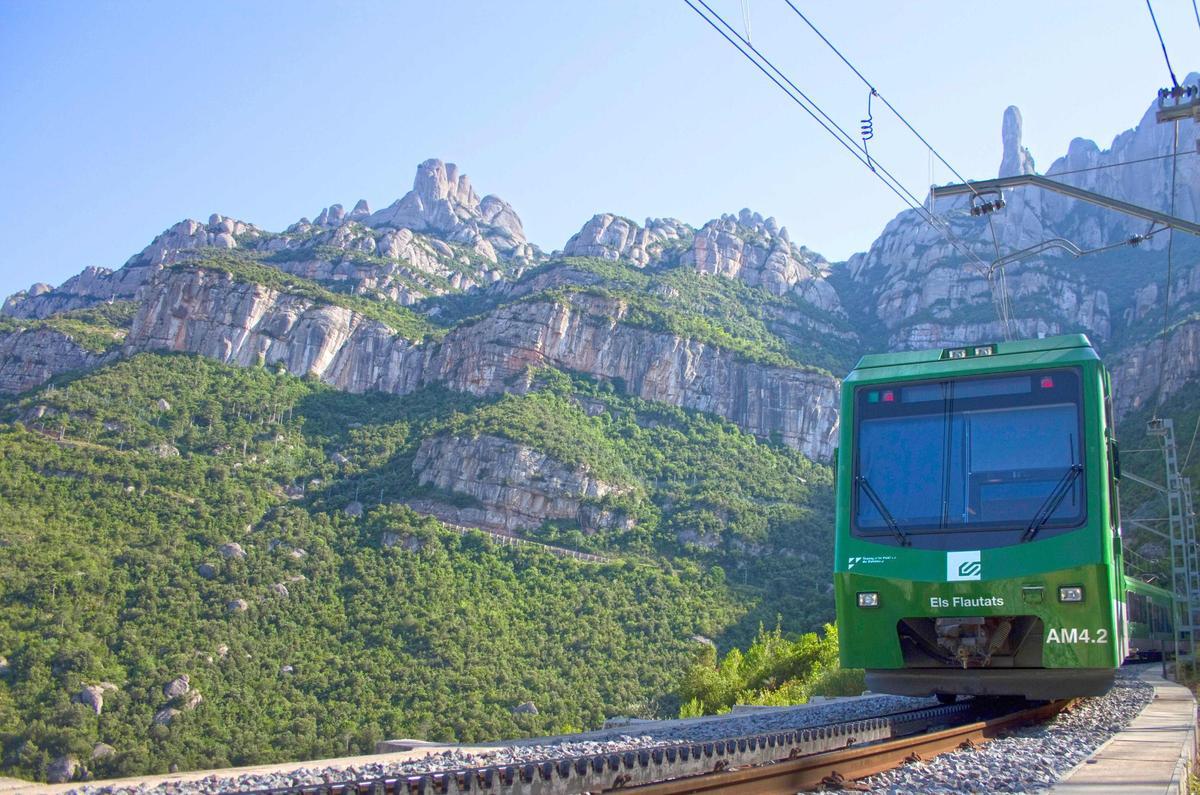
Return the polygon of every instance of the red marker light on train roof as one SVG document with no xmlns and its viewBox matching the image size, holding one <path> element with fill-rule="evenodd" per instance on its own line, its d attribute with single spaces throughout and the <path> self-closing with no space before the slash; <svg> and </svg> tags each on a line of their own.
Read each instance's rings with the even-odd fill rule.
<svg viewBox="0 0 1200 795">
<path fill-rule="evenodd" d="M 888 403 L 895 402 L 895 395 L 893 390 L 887 390 L 882 393 L 882 401 Z"/>
<path fill-rule="evenodd" d="M 1045 389 L 1049 389 L 1054 387 L 1054 382 L 1052 377 L 1048 376 L 1043 376 L 1040 381 L 1041 388 Z"/>
</svg>

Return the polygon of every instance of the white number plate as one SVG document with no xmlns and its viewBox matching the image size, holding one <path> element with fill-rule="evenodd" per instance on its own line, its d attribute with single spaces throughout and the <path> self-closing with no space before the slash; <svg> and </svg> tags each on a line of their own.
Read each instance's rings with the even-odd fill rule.
<svg viewBox="0 0 1200 795">
<path fill-rule="evenodd" d="M 1108 640 L 1108 630 L 1103 628 L 1094 630 L 1090 630 L 1086 628 L 1051 628 L 1047 634 L 1046 643 L 1075 644 L 1106 644 Z"/>
</svg>

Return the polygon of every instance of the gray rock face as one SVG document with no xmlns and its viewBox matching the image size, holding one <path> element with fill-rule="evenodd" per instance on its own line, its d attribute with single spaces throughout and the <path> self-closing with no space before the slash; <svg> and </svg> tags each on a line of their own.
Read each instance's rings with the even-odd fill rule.
<svg viewBox="0 0 1200 795">
<path fill-rule="evenodd" d="M 664 249 L 670 245 L 684 243 L 693 238 L 694 230 L 689 226 L 674 219 L 647 219 L 644 229 L 631 220 L 611 214 L 596 214 L 581 230 L 569 239 L 563 250 L 565 256 L 595 257 L 612 260 L 622 259 L 642 267 L 662 257 Z"/>
<path fill-rule="evenodd" d="M 190 678 L 188 674 L 183 674 L 164 685 L 163 690 L 164 697 L 168 699 L 176 698 L 185 694 L 190 690 Z"/>
<path fill-rule="evenodd" d="M 1108 363 L 1113 383 L 1114 395 L 1114 411 L 1119 418 L 1148 405 L 1161 404 L 1200 376 L 1200 319 L 1192 319 L 1173 328 L 1165 339 L 1157 337 L 1129 347 Z"/>
<path fill-rule="evenodd" d="M 395 336 L 386 326 L 342 307 L 318 305 L 309 299 L 289 295 L 261 286 L 236 282 L 226 274 L 200 269 L 169 272 L 149 287 L 129 335 L 127 349 L 185 351 L 201 354 L 230 364 L 282 366 L 295 375 L 312 375 L 338 388 L 358 393 L 370 389 L 405 394 L 418 385 L 424 352 L 421 347 Z"/>
<path fill-rule="evenodd" d="M 0 393 L 16 394 L 39 386 L 58 374 L 78 370 L 91 369 L 113 358 L 112 355 L 96 353 L 83 348 L 68 335 L 54 329 L 44 328 L 32 328 L 5 333 L 0 332 Z"/>
<path fill-rule="evenodd" d="M 702 273 L 710 273 L 740 280 L 751 286 L 759 286 L 778 296 L 795 290 L 804 300 L 825 311 L 841 313 L 840 301 L 834 288 L 827 281 L 828 263 L 804 249 L 792 246 L 785 228 L 778 227 L 773 218 L 764 219 L 760 214 L 744 209 L 737 216 L 727 215 L 708 223 L 695 234 L 691 250 L 684 260 Z"/>
<path fill-rule="evenodd" d="M 450 436 L 426 438 L 414 458 L 413 469 L 420 484 L 471 497 L 479 502 L 479 507 L 456 508 L 425 501 L 413 505 L 454 524 L 508 532 L 535 529 L 551 518 L 577 520 L 586 529 L 601 529 L 590 522 L 597 517 L 587 510 L 587 502 L 631 491 L 631 486 L 604 482 L 594 477 L 586 468 L 569 466 L 527 446 L 494 436 L 482 436 L 473 439 Z M 611 527 L 622 519 L 610 514 L 602 526 Z"/>
</svg>

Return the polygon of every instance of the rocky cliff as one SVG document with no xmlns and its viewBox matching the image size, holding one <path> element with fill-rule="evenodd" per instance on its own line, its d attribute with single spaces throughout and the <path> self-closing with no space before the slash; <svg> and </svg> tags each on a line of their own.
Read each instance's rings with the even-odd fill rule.
<svg viewBox="0 0 1200 795">
<path fill-rule="evenodd" d="M 1145 406 L 1163 402 L 1185 388 L 1197 391 L 1197 380 L 1200 376 L 1200 316 L 1194 316 L 1172 327 L 1165 336 L 1160 335 L 1127 348 L 1109 361 L 1114 388 L 1114 409 L 1118 419 Z"/>
<path fill-rule="evenodd" d="M 404 339 L 382 323 L 341 306 L 326 304 L 256 284 L 240 282 L 228 273 L 202 268 L 166 270 L 146 288 L 125 347 L 126 351 L 170 351 L 194 353 L 241 366 L 279 366 L 294 374 L 313 376 L 340 389 L 355 392 L 374 390 L 406 394 L 421 384 L 426 351 L 417 344 Z"/>
<path fill-rule="evenodd" d="M 421 485 L 469 499 L 473 505 L 455 506 L 434 498 L 409 501 L 414 508 L 456 525 L 478 527 L 505 533 L 538 529 L 546 520 L 567 520 L 577 522 L 586 533 L 618 526 L 625 522 L 621 514 L 604 509 L 599 503 L 605 497 L 626 494 L 633 490 L 629 485 L 607 483 L 593 476 L 586 468 L 568 466 L 531 447 L 493 436 L 484 435 L 476 438 L 442 436 L 427 438 L 421 445 L 411 466 Z"/>
<path fill-rule="evenodd" d="M 533 369 L 549 366 L 620 382 L 631 395 L 716 414 L 761 437 L 778 436 L 783 442 L 818 460 L 830 457 L 837 420 L 837 380 L 827 373 L 765 365 L 720 347 L 630 323 L 628 305 L 621 300 L 579 292 L 529 299 L 506 305 L 450 332 L 440 343 L 417 343 L 399 338 L 391 328 L 344 307 L 327 305 L 258 285 L 239 282 L 228 274 L 197 267 L 166 270 L 146 289 L 125 350 L 166 350 L 199 354 L 233 364 L 279 366 L 296 375 L 312 375 L 340 389 L 355 392 L 373 390 L 406 394 L 425 384 L 440 383 L 457 390 L 483 394 L 526 389 Z"/>
<path fill-rule="evenodd" d="M 110 354 L 93 351 L 82 346 L 68 334 L 52 328 L 29 328 L 0 333 L 0 393 L 17 394 L 41 385 L 54 376 L 66 372 L 87 370 L 113 358 Z"/>
</svg>

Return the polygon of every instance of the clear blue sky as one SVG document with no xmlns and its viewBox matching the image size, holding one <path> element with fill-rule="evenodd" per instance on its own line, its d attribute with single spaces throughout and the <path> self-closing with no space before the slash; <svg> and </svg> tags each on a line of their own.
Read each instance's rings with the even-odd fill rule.
<svg viewBox="0 0 1200 795">
<path fill-rule="evenodd" d="M 416 162 L 432 156 L 457 162 L 482 193 L 494 193 L 513 203 L 534 243 L 556 249 L 595 212 L 678 217 L 695 224 L 745 205 L 777 217 L 799 241 L 837 260 L 865 247 L 902 206 L 678 0 L 355 2 L 84 3 L 0 0 L 0 296 L 38 281 L 59 283 L 86 265 L 118 266 L 176 220 L 221 212 L 276 230 L 331 203 L 386 205 L 409 189 Z M 1167 76 L 1144 4 L 1135 0 L 840 2 L 798 2 L 891 100 L 970 178 L 993 177 L 1000 159 L 1000 116 L 1009 103 L 1023 109 L 1027 143 L 1043 169 L 1078 135 L 1106 143 L 1137 121 Z M 748 0 L 752 38 L 849 129 L 856 130 L 867 92 L 779 0 Z M 874 151 L 918 193 L 929 183 L 926 153 L 886 114 L 877 111 Z M 1197 68 L 1200 33 L 1189 0 L 1157 0 L 1156 7 L 1179 76 Z M 742 24 L 740 0 L 715 0 L 717 10 Z"/>
</svg>

